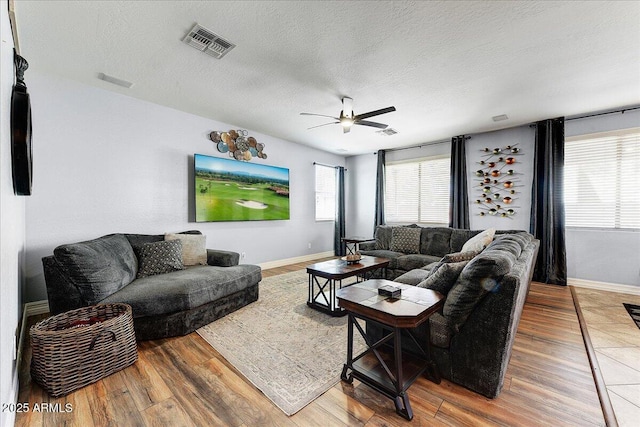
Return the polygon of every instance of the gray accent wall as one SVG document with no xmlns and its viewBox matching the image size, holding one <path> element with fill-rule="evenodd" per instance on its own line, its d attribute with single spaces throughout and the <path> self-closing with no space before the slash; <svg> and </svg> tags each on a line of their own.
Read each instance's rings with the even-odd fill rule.
<svg viewBox="0 0 640 427">
<path fill-rule="evenodd" d="M 344 166 L 345 158 L 249 130 L 249 134 L 264 144 L 268 159 L 253 159 L 255 163 L 290 168 L 290 220 L 193 223 L 193 153 L 229 158 L 227 154 L 219 153 L 207 135 L 214 130 L 244 129 L 241 124 L 227 124 L 50 75 L 32 72 L 29 81 L 34 106 L 34 194 L 26 204 L 26 301 L 46 299 L 46 294 L 41 259 L 60 244 L 81 241 L 116 232 L 157 234 L 194 229 L 201 230 L 207 237 L 207 247 L 230 250 L 247 254 L 241 263 L 257 264 L 325 252 L 333 250 L 333 222 L 315 222 L 314 162 Z M 249 105 L 247 115 L 252 109 L 269 108 Z"/>
<path fill-rule="evenodd" d="M 22 313 L 20 296 L 23 280 L 25 240 L 25 196 L 14 196 L 12 180 L 11 145 L 10 115 L 11 97 L 14 77 L 13 58 L 13 42 L 9 20 L 7 1 L 1 0 L 0 6 L 0 79 L 0 283 L 0 403 L 16 403 L 18 388 L 18 377 L 14 355 L 15 337 Z M 2 410 L 0 414 L 0 426 L 14 425 L 15 412 Z M 28 70 L 24 77 L 31 93 L 31 77 Z"/>
</svg>

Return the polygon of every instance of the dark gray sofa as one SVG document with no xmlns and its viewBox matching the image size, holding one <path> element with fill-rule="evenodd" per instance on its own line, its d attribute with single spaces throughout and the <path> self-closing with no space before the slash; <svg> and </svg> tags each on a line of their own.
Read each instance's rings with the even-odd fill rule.
<svg viewBox="0 0 640 427">
<path fill-rule="evenodd" d="M 444 310 L 433 315 L 428 322 L 411 331 L 421 343 L 430 342 L 433 356 L 443 377 L 490 398 L 496 397 L 502 388 L 516 332 L 532 277 L 540 242 L 524 231 L 503 231 L 497 233 L 492 243 L 465 265 L 448 293 Z M 446 242 L 446 236 L 450 236 L 451 252 L 459 251 L 466 240 L 461 236 L 473 236 L 480 231 L 474 231 L 436 228 L 430 230 L 424 235 L 435 236 L 438 242 Z M 394 278 L 401 283 L 414 284 L 423 278 L 428 277 L 429 273 L 421 269 Z M 382 337 L 383 332 L 378 325 L 368 323 L 367 334 L 376 341 Z M 456 297 L 466 304 L 467 312 L 462 315 L 448 304 Z M 418 351 L 408 338 L 402 341 L 409 351 Z M 459 295 L 466 290 L 470 291 L 465 297 Z M 501 268 L 488 269 L 499 263 Z M 429 283 L 428 279 L 417 286 Z M 385 235 L 377 232 L 376 237 Z"/>
<path fill-rule="evenodd" d="M 181 270 L 136 279 L 137 262 L 133 247 L 164 240 L 164 235 L 112 234 L 89 241 L 60 246 L 55 249 L 53 255 L 42 258 L 51 315 L 81 307 L 101 303 L 126 303 L 132 306 L 135 333 L 138 340 L 156 339 L 187 334 L 258 299 L 258 285 L 262 278 L 260 267 L 255 265 L 239 265 L 239 253 L 207 249 L 207 265 L 191 266 Z M 200 231 L 190 231 L 186 234 L 200 234 Z"/>
</svg>

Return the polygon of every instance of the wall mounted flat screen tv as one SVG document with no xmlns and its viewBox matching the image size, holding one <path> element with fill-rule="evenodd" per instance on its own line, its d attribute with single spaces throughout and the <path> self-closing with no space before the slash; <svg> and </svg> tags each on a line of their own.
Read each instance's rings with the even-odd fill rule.
<svg viewBox="0 0 640 427">
<path fill-rule="evenodd" d="M 209 156 L 194 153 L 195 179 L 195 200 L 196 222 L 232 221 L 271 220 L 288 220 L 290 216 L 289 183 L 289 169 Z"/>
</svg>

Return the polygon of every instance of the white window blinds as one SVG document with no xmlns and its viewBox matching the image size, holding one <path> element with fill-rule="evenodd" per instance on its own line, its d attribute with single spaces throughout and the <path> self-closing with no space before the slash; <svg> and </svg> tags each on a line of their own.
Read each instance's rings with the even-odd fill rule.
<svg viewBox="0 0 640 427">
<path fill-rule="evenodd" d="M 430 223 L 446 224 L 449 220 L 449 194 L 450 172 L 450 157 L 434 157 L 415 161 L 387 164 L 385 168 L 385 217 L 387 222 Z"/>
<path fill-rule="evenodd" d="M 317 221 L 328 220 L 335 220 L 335 204 L 336 198 L 335 194 L 336 188 L 336 173 L 335 168 L 318 164 L 315 164 L 315 215 Z"/>
<path fill-rule="evenodd" d="M 640 127 L 635 129 L 566 138 L 565 149 L 564 183 L 566 226 L 572 227 L 622 228 L 640 229 Z"/>
</svg>

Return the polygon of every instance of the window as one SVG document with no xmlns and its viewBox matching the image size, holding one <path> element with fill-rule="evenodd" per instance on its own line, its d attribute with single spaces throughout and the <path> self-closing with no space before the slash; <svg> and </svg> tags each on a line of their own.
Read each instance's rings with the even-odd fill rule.
<svg viewBox="0 0 640 427">
<path fill-rule="evenodd" d="M 385 217 L 387 222 L 428 223 L 446 224 L 449 220 L 450 157 L 439 156 L 404 162 L 400 162 L 387 164 L 385 168 Z"/>
<path fill-rule="evenodd" d="M 336 190 L 336 173 L 335 168 L 318 164 L 315 164 L 315 191 L 316 219 L 317 221 L 328 220 L 335 221 L 335 204 L 336 198 L 335 194 Z"/>
<path fill-rule="evenodd" d="M 565 147 L 564 189 L 566 221 L 567 227 L 631 228 L 640 229 L 640 198 L 637 194 L 640 190 L 640 128 L 620 131 L 566 138 Z"/>
</svg>

